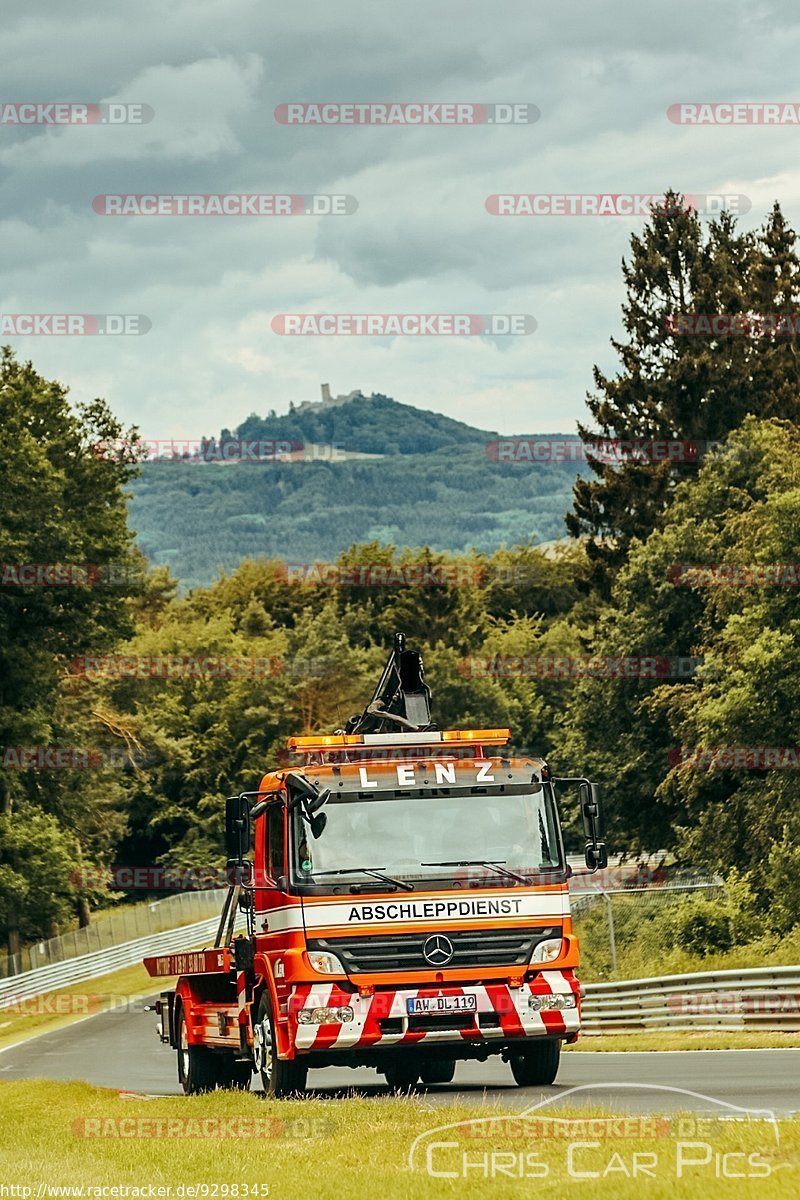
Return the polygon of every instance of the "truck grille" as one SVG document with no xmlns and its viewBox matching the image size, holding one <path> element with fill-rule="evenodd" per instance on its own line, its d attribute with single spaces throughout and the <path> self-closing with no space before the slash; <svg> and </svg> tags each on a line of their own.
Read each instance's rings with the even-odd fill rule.
<svg viewBox="0 0 800 1200">
<path fill-rule="evenodd" d="M 423 951 L 424 942 L 435 933 L 443 933 L 453 945 L 453 956 L 443 969 L 473 968 L 484 966 L 520 966 L 528 963 L 534 946 L 541 940 L 560 935 L 560 928 L 535 926 L 506 929 L 462 930 L 437 930 L 408 934 L 310 939 L 307 946 L 311 950 L 326 950 L 338 956 L 349 974 L 439 969 L 424 958 Z"/>
</svg>

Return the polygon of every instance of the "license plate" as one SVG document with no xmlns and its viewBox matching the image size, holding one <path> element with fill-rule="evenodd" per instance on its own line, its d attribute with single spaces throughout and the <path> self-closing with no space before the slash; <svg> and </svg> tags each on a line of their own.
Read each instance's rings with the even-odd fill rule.
<svg viewBox="0 0 800 1200">
<path fill-rule="evenodd" d="M 477 997 L 473 995 L 455 995 L 451 996 L 425 997 L 415 997 L 407 999 L 407 1010 L 409 1015 L 435 1014 L 440 1013 L 471 1012 L 477 1011 Z"/>
</svg>

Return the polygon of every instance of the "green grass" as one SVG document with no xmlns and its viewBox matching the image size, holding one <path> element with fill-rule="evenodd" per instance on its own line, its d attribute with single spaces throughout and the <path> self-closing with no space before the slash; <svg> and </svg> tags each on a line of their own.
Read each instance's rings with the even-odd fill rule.
<svg viewBox="0 0 800 1200">
<path fill-rule="evenodd" d="M 564 1048 L 569 1052 L 639 1051 L 679 1051 L 785 1048 L 800 1048 L 800 1032 L 788 1033 L 772 1033 L 765 1031 L 743 1031 L 735 1030 L 656 1032 L 645 1032 L 629 1034 L 582 1035 L 574 1046 Z"/>
<path fill-rule="evenodd" d="M 576 1193 L 636 1200 L 644 1193 L 659 1200 L 686 1200 L 719 1194 L 739 1200 L 783 1200 L 800 1189 L 800 1120 L 781 1121 L 778 1129 L 759 1123 L 737 1123 L 691 1117 L 638 1120 L 633 1126 L 573 1127 L 569 1137 L 553 1136 L 554 1124 L 541 1121 L 544 1114 L 584 1121 L 602 1110 L 544 1109 L 534 1123 L 499 1120 L 509 1112 L 494 1104 L 429 1106 L 423 1097 L 351 1097 L 274 1102 L 255 1094 L 223 1093 L 191 1098 L 123 1099 L 116 1092 L 82 1085 L 35 1081 L 0 1084 L 0 1178 L 5 1184 L 30 1186 L 32 1198 L 49 1186 L 146 1186 L 206 1185 L 206 1196 L 245 1196 L 244 1186 L 267 1185 L 271 1197 L 341 1200 L 343 1194 L 395 1200 L 461 1196 L 468 1200 L 533 1194 L 562 1198 L 572 1183 Z M 602 1173 L 591 1181 L 570 1178 L 566 1168 L 568 1143 L 579 1139 L 598 1144 L 576 1150 L 575 1169 Z M 418 1134 L 477 1117 L 494 1120 L 441 1132 L 419 1144 L 412 1169 L 408 1154 Z M 432 1152 L 433 1170 L 457 1170 L 458 1178 L 434 1178 L 425 1171 L 425 1148 L 431 1140 L 456 1144 Z M 709 1160 L 677 1176 L 678 1144 L 693 1141 L 709 1148 L 684 1149 L 682 1154 Z M 636 1152 L 654 1173 L 655 1178 L 629 1178 Z M 723 1162 L 730 1170 L 758 1172 L 758 1178 L 722 1178 Z M 519 1164 L 542 1177 L 510 1177 L 501 1171 L 519 1171 Z M 472 1165 L 463 1178 L 463 1154 Z M 494 1164 L 495 1178 L 485 1177 Z"/>
<path fill-rule="evenodd" d="M 746 969 L 777 966 L 791 966 L 800 963 L 800 925 L 786 935 L 770 934 L 742 945 L 703 955 L 689 952 L 670 942 L 663 929 L 648 918 L 645 904 L 636 898 L 616 897 L 615 913 L 618 963 L 616 973 L 611 970 L 606 914 L 599 907 L 589 915 L 576 919 L 575 930 L 581 941 L 581 977 L 584 982 L 600 982 L 709 971 Z M 653 904 L 650 916 L 659 910 Z"/>
</svg>

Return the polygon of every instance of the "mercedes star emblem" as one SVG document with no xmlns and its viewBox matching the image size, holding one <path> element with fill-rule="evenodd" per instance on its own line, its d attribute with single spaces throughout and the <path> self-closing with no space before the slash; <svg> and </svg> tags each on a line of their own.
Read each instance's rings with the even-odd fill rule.
<svg viewBox="0 0 800 1200">
<path fill-rule="evenodd" d="M 453 944 L 446 936 L 438 934 L 428 937 L 424 943 L 422 950 L 423 955 L 427 962 L 436 967 L 444 966 L 452 959 L 454 952 Z"/>
</svg>

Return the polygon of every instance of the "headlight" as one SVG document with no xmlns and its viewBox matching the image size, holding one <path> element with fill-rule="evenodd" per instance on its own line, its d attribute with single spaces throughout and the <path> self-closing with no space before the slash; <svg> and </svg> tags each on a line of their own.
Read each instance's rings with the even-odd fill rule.
<svg viewBox="0 0 800 1200">
<path fill-rule="evenodd" d="M 307 951 L 308 959 L 312 967 L 317 971 L 324 974 L 346 974 L 344 968 L 338 957 L 329 952 L 319 951 Z"/>
<path fill-rule="evenodd" d="M 307 1009 L 301 1009 L 298 1013 L 298 1022 L 302 1024 L 318 1024 L 341 1023 L 349 1022 L 354 1020 L 354 1009 L 348 1005 L 339 1007 L 322 1007 Z"/>
<path fill-rule="evenodd" d="M 550 938 L 539 942 L 535 947 L 531 956 L 531 963 L 544 963 L 554 961 L 562 955 L 563 939 L 559 938 Z"/>
<path fill-rule="evenodd" d="M 556 993 L 543 995 L 531 994 L 528 999 L 529 1008 L 536 1011 L 549 1010 L 559 1010 L 577 1008 L 575 997 L 570 993 Z"/>
</svg>

